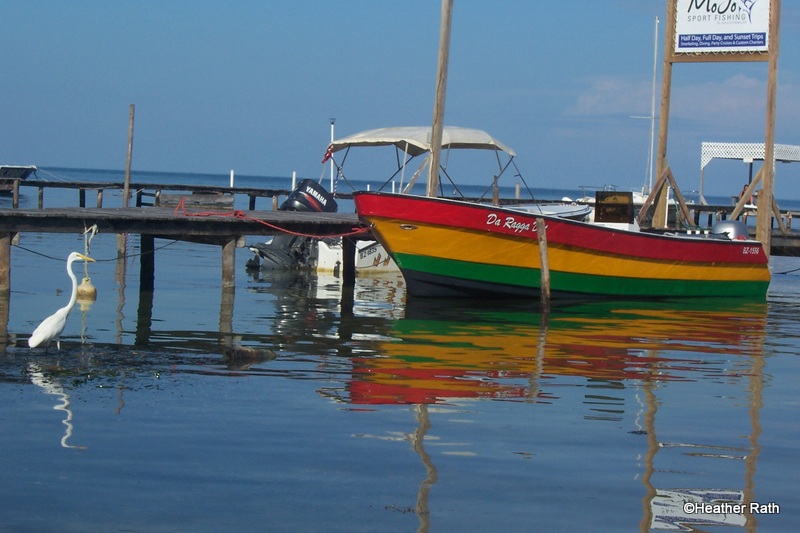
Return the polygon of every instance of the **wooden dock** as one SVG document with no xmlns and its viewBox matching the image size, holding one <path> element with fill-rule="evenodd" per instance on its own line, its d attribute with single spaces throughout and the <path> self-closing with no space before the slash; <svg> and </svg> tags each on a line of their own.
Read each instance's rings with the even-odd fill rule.
<svg viewBox="0 0 800 533">
<path fill-rule="evenodd" d="M 282 190 L 217 188 L 204 186 L 157 184 L 137 184 L 132 186 L 137 207 L 103 207 L 107 190 L 122 190 L 122 184 L 85 182 L 77 183 L 24 182 L 11 185 L 13 200 L 11 209 L 0 209 L 0 293 L 9 293 L 11 244 L 17 234 L 27 232 L 52 233 L 82 233 L 94 225 L 100 233 L 139 234 L 141 239 L 141 291 L 151 290 L 154 283 L 154 238 L 162 238 L 216 245 L 222 247 L 222 288 L 233 287 L 235 276 L 235 248 L 245 246 L 244 236 L 265 236 L 289 233 L 318 237 L 342 236 L 344 253 L 342 272 L 344 286 L 353 286 L 355 281 L 355 242 L 361 239 L 372 239 L 369 229 L 359 221 L 355 214 L 278 211 L 279 199 L 292 191 Z M 79 207 L 49 208 L 44 206 L 45 191 L 52 188 L 76 189 Z M 19 208 L 19 187 L 34 187 L 38 189 L 37 208 Z M 246 194 L 249 210 L 234 210 L 234 197 Z M 264 197 L 273 210 L 258 210 L 254 209 L 258 197 Z M 96 207 L 86 207 L 87 192 L 96 193 Z M 117 254 L 124 255 L 124 246 L 120 246 Z"/>
</svg>

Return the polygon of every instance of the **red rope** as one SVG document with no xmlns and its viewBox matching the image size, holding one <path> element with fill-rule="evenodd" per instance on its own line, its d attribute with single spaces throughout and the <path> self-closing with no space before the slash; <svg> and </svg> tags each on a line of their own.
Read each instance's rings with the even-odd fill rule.
<svg viewBox="0 0 800 533">
<path fill-rule="evenodd" d="M 184 200 L 186 199 L 182 196 L 180 201 L 175 208 L 174 214 L 190 217 L 208 217 L 212 216 L 229 217 L 256 222 L 281 232 L 292 235 L 311 238 L 319 239 L 335 237 L 346 237 L 368 233 L 370 228 L 353 228 L 347 232 L 334 234 L 318 235 L 295 232 L 257 218 L 249 217 L 244 211 L 236 210 L 225 212 L 216 212 L 210 211 L 190 213 L 186 210 Z"/>
</svg>

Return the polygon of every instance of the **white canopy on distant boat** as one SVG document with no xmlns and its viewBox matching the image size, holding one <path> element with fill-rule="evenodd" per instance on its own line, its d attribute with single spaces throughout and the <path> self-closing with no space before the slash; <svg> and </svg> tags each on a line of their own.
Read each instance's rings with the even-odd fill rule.
<svg viewBox="0 0 800 533">
<path fill-rule="evenodd" d="M 365 131 L 336 140 L 328 146 L 328 154 L 354 146 L 386 146 L 393 145 L 412 156 L 417 156 L 431 150 L 430 141 L 431 127 L 391 127 Z M 445 126 L 443 131 L 442 144 L 442 149 L 477 149 L 500 150 L 512 157 L 516 155 L 513 150 L 482 130 L 449 126 Z"/>
</svg>

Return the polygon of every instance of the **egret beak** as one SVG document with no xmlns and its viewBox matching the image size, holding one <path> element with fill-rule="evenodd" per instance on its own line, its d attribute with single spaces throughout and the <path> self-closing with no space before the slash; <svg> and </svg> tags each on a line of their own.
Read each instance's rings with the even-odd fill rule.
<svg viewBox="0 0 800 533">
<path fill-rule="evenodd" d="M 96 261 L 92 258 L 88 256 L 79 253 L 77 254 L 79 258 L 84 260 L 85 261 L 90 262 L 94 262 Z"/>
</svg>

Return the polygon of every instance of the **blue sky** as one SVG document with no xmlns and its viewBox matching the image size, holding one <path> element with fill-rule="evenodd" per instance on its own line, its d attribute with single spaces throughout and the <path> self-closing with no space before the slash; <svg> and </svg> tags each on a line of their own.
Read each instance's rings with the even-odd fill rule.
<svg viewBox="0 0 800 533">
<path fill-rule="evenodd" d="M 440 0 L 238 1 L 95 1 L 5 0 L 0 7 L 3 29 L 0 69 L 4 80 L 0 102 L 0 163 L 66 167 L 122 169 L 125 163 L 129 104 L 136 104 L 133 170 L 259 175 L 320 177 L 321 159 L 330 136 L 330 117 L 336 117 L 336 137 L 372 128 L 401 125 L 429 125 L 432 119 L 441 5 Z M 516 150 L 519 171 L 534 189 L 614 184 L 628 190 L 646 183 L 650 121 L 632 117 L 650 115 L 655 17 L 660 17 L 658 88 L 660 83 L 666 0 L 561 0 L 556 2 L 455 0 L 445 124 L 484 129 Z M 764 142 L 767 63 L 677 64 L 674 70 L 668 153 L 671 167 L 684 193 L 698 188 L 701 141 Z M 776 142 L 800 145 L 800 5 L 783 1 Z M 712 162 L 706 173 L 706 194 L 723 196 L 738 193 L 747 177 L 747 166 L 739 162 Z M 777 195 L 800 199 L 800 163 L 778 166 Z"/>
</svg>

